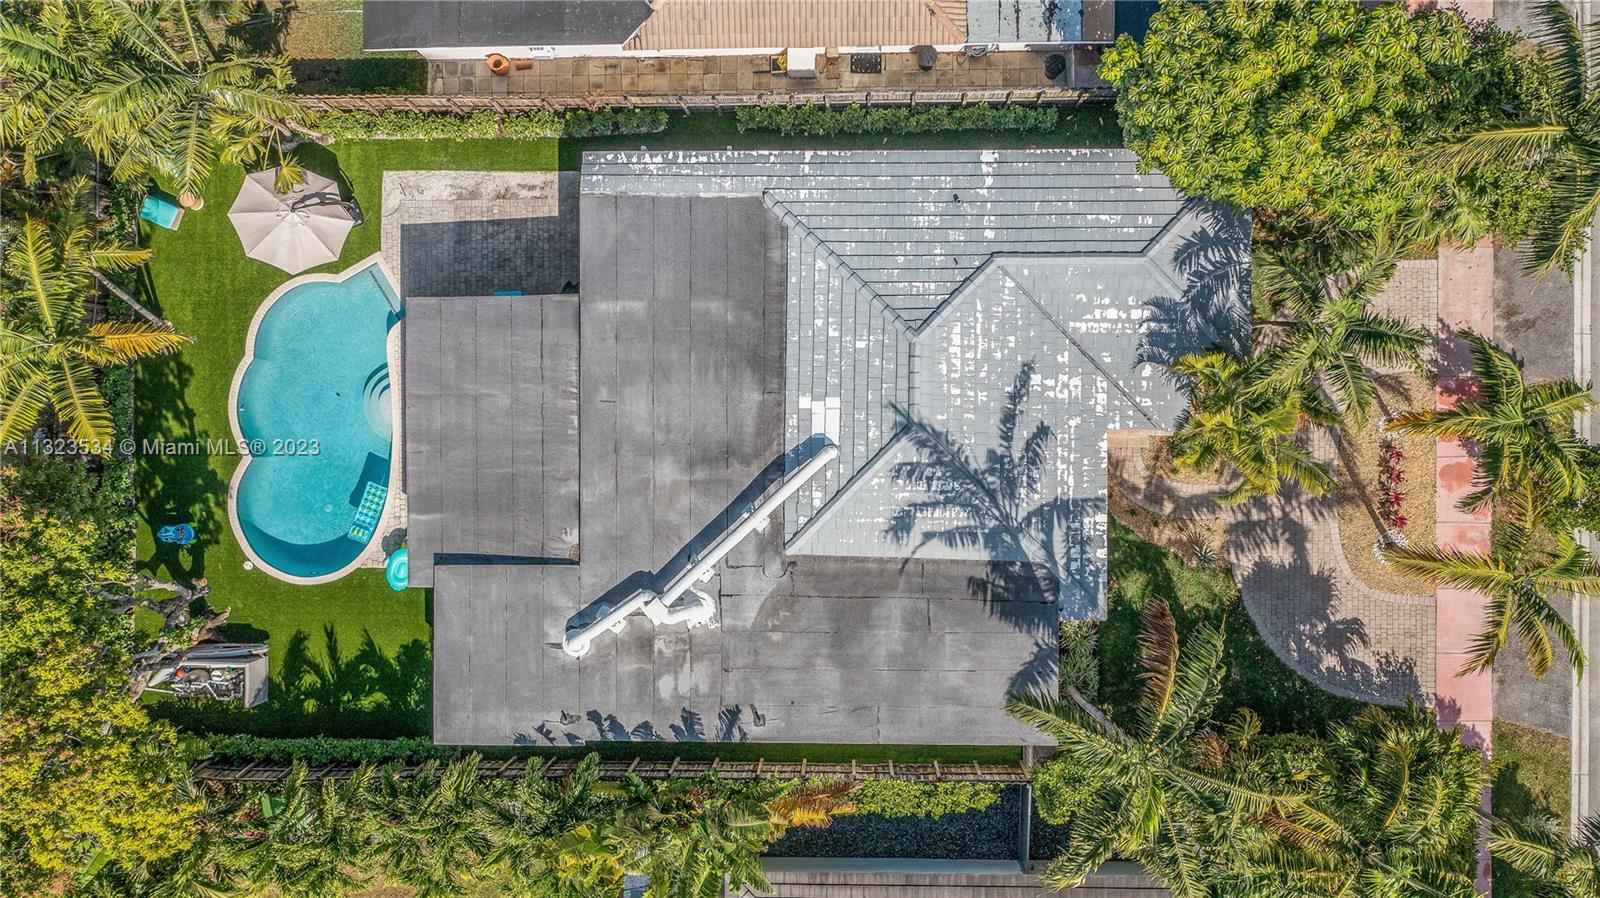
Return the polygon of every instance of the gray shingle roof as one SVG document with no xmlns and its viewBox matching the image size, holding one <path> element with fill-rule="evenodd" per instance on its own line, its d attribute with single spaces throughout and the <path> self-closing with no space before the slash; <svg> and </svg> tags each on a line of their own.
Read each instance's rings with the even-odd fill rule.
<svg viewBox="0 0 1600 898">
<path fill-rule="evenodd" d="M 1170 429 L 1185 401 L 1158 363 L 1189 349 L 1238 344 L 1247 333 L 1248 229 L 1231 213 L 1186 199 L 1159 174 L 1139 174 L 1132 153 L 1110 150 L 908 152 L 693 152 L 589 154 L 584 160 L 583 193 L 762 197 L 789 232 L 785 445 L 825 431 L 841 445 L 840 463 L 795 496 L 786 509 L 787 550 L 793 554 L 1034 562 L 1058 568 L 1065 614 L 1094 615 L 1103 608 L 1105 509 L 1105 431 L 1110 428 Z M 1009 391 L 1025 367 L 1032 372 L 1009 427 L 1004 421 Z M 1014 479 L 1020 459 L 1029 459 L 1035 474 Z"/>
<path fill-rule="evenodd" d="M 368 0 L 362 4 L 363 49 L 368 50 L 411 50 L 434 47 L 482 48 L 487 47 L 605 44 L 620 45 L 633 35 L 652 12 L 647 0 Z"/>
</svg>

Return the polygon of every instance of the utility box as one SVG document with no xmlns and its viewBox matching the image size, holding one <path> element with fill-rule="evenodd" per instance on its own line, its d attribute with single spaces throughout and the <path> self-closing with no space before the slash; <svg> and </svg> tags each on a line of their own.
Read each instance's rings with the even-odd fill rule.
<svg viewBox="0 0 1600 898">
<path fill-rule="evenodd" d="M 152 676 L 148 689 L 190 699 L 205 699 L 240 703 L 247 708 L 262 704 L 268 700 L 268 677 L 267 644 L 203 643 L 190 651 L 179 660 L 160 669 Z"/>
<path fill-rule="evenodd" d="M 790 78 L 797 79 L 814 79 L 818 77 L 818 60 L 823 48 L 791 48 L 786 51 L 787 61 L 787 72 Z"/>
</svg>

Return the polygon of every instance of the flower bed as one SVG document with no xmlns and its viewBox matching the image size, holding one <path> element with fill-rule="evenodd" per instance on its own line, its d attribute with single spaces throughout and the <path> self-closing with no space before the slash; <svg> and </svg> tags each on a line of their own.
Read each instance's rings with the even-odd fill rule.
<svg viewBox="0 0 1600 898">
<path fill-rule="evenodd" d="M 1403 539 L 1406 544 L 1431 545 L 1434 541 L 1434 441 L 1428 437 L 1385 434 L 1384 421 L 1390 415 L 1416 408 L 1431 408 L 1436 400 L 1432 385 L 1419 374 L 1385 376 L 1379 383 L 1379 401 L 1370 421 L 1359 432 L 1339 434 L 1338 506 L 1340 538 L 1347 562 L 1358 580 L 1374 590 L 1410 595 L 1433 595 L 1433 588 L 1427 581 L 1402 575 L 1382 561 L 1375 549 L 1383 540 Z"/>
</svg>

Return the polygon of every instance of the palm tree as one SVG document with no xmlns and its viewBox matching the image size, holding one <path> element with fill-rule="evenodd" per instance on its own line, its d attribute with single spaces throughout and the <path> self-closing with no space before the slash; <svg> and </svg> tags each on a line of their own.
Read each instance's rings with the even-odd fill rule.
<svg viewBox="0 0 1600 898">
<path fill-rule="evenodd" d="M 625 802 L 618 812 L 614 835 L 631 872 L 649 877 L 649 898 L 714 898 L 748 889 L 771 891 L 760 866 L 761 851 L 778 835 L 769 804 L 782 797 L 786 788 L 769 780 L 738 784 L 721 781 L 713 775 L 690 780 L 666 780 L 647 783 L 631 775 L 624 783 Z"/>
<path fill-rule="evenodd" d="M 619 791 L 599 782 L 598 755 L 587 755 L 572 773 L 557 782 L 540 775 L 538 761 L 530 760 L 523 779 L 499 800 L 486 804 L 481 823 L 492 847 L 486 856 L 489 863 L 501 871 L 518 894 L 560 896 L 614 896 L 620 892 L 626 868 L 610 836 L 612 818 L 618 804 Z"/>
<path fill-rule="evenodd" d="M 246 4 L 231 2 L 203 4 L 112 0 L 89 4 L 45 0 L 36 16 L 21 16 L 0 25 L 0 80 L 8 85 L 0 114 L 0 140 L 21 148 L 25 178 L 36 179 L 38 158 L 76 142 L 110 166 L 116 179 L 133 183 L 154 177 L 175 191 L 201 193 L 216 161 L 254 166 L 272 158 L 283 160 L 281 141 L 291 134 L 291 122 L 303 113 L 286 92 L 292 81 L 287 58 L 252 56 L 234 37 L 214 42 L 204 20 L 236 17 Z M 281 172 L 286 181 L 298 180 L 299 170 L 290 164 Z"/>
<path fill-rule="evenodd" d="M 1600 816 L 1587 816 L 1580 821 L 1575 835 L 1569 838 L 1564 823 L 1552 816 L 1542 814 L 1515 821 L 1496 821 L 1489 844 L 1492 855 L 1532 881 L 1536 894 L 1545 898 L 1600 898 Z"/>
<path fill-rule="evenodd" d="M 1012 696 L 1009 707 L 1015 716 L 1057 738 L 1063 752 L 1036 775 L 1041 812 L 1049 819 L 1072 823 L 1067 848 L 1044 872 L 1044 883 L 1056 888 L 1073 888 L 1114 855 L 1136 860 L 1178 898 L 1210 897 L 1229 872 L 1219 860 L 1233 856 L 1249 841 L 1251 824 L 1271 812 L 1295 805 L 1301 799 L 1295 791 L 1265 789 L 1241 768 L 1223 766 L 1231 745 L 1246 743 L 1253 726 L 1247 717 L 1224 738 L 1208 729 L 1224 672 L 1222 631 L 1208 625 L 1197 627 L 1180 657 L 1175 619 L 1165 601 L 1155 598 L 1145 606 L 1139 646 L 1145 684 L 1130 729 L 1124 729 L 1068 685 L 1065 699 L 1042 693 Z"/>
<path fill-rule="evenodd" d="M 1477 488 L 1462 504 L 1468 510 L 1475 509 L 1492 499 L 1518 493 L 1538 494 L 1550 502 L 1579 498 L 1586 490 L 1581 464 L 1590 448 L 1575 433 L 1575 417 L 1596 403 L 1588 389 L 1568 380 L 1553 380 L 1527 385 L 1520 367 L 1511 356 L 1474 332 L 1461 332 L 1470 349 L 1481 398 L 1461 401 L 1453 409 L 1416 411 L 1400 415 L 1388 425 L 1391 431 L 1470 440 L 1481 448 L 1474 480 Z"/>
<path fill-rule="evenodd" d="M 1411 706 L 1394 712 L 1371 705 L 1350 722 L 1334 727 L 1317 772 L 1318 787 L 1315 799 L 1267 816 L 1267 827 L 1277 839 L 1268 850 L 1254 852 L 1246 862 L 1254 881 L 1268 893 L 1385 898 L 1392 896 L 1474 898 L 1473 844 L 1486 774 L 1481 756 L 1452 732 L 1439 730 L 1431 714 Z"/>
<path fill-rule="evenodd" d="M 223 865 L 257 890 L 274 889 L 285 898 L 338 898 L 362 888 L 374 823 L 367 811 L 367 796 L 374 778 L 371 767 L 363 767 L 343 782 L 331 779 L 309 782 L 305 763 L 297 763 L 279 792 L 262 791 L 259 795 L 259 807 L 250 810 L 242 822 L 245 828 L 237 841 L 225 849 Z"/>
<path fill-rule="evenodd" d="M 1546 196 L 1550 207 L 1533 225 L 1526 262 L 1531 270 L 1542 273 L 1569 268 L 1586 246 L 1588 231 L 1600 206 L 1600 74 L 1589 50 L 1600 37 L 1593 25 L 1580 27 L 1573 15 L 1557 0 L 1545 0 L 1532 13 L 1540 26 L 1535 36 L 1541 52 L 1528 63 L 1541 69 L 1538 80 L 1549 85 L 1545 104 L 1507 123 L 1486 127 L 1459 140 L 1445 154 L 1467 170 L 1509 161 L 1531 168 L 1545 167 L 1553 173 Z"/>
<path fill-rule="evenodd" d="M 53 409 L 73 438 L 109 455 L 113 431 L 110 414 L 98 390 L 95 367 L 130 362 L 175 350 L 189 339 L 165 326 L 146 323 L 103 322 L 87 325 L 85 302 L 95 270 L 124 271 L 143 263 L 150 254 L 95 239 L 81 204 L 86 183 L 79 178 L 62 187 L 56 203 L 39 215 L 23 215 L 21 223 L 8 229 L 4 259 L 0 267 L 0 444 L 26 437 L 46 407 Z"/>
<path fill-rule="evenodd" d="M 1367 365 L 1422 367 L 1421 353 L 1428 343 L 1428 334 L 1413 325 L 1370 310 L 1370 302 L 1394 272 L 1400 254 L 1396 244 L 1385 241 L 1373 246 L 1352 270 L 1331 276 L 1320 265 L 1300 263 L 1281 250 L 1265 249 L 1257 252 L 1252 289 L 1274 309 L 1289 312 L 1291 320 L 1266 322 L 1277 332 L 1275 342 L 1261 357 L 1253 390 L 1270 394 L 1295 394 L 1302 409 L 1323 411 L 1326 424 L 1342 414 L 1358 427 L 1366 421 L 1377 392 Z M 1323 390 L 1331 394 L 1331 405 Z"/>
<path fill-rule="evenodd" d="M 1174 464 L 1191 471 L 1216 471 L 1225 465 L 1240 475 L 1240 483 L 1220 498 L 1226 504 L 1236 504 L 1258 495 L 1276 495 L 1286 481 L 1315 494 L 1324 494 L 1334 486 L 1330 473 L 1294 438 L 1301 426 L 1302 410 L 1299 394 L 1254 389 L 1259 380 L 1257 362 L 1238 359 L 1225 351 L 1186 355 L 1173 364 L 1171 372 L 1189 384 L 1190 402 L 1170 442 Z"/>
<path fill-rule="evenodd" d="M 494 847 L 481 823 L 484 805 L 499 799 L 497 783 L 485 783 L 478 777 L 479 756 L 474 754 L 440 769 L 437 762 L 428 762 L 409 775 L 395 766 L 387 767 L 375 780 L 372 799 L 378 822 L 372 837 L 372 853 L 382 861 L 387 879 L 415 888 L 418 898 L 445 898 L 462 895 Z"/>
<path fill-rule="evenodd" d="M 1540 500 L 1535 492 L 1525 491 L 1503 504 L 1494 545 L 1490 552 L 1434 547 L 1390 548 L 1384 554 L 1398 571 L 1452 587 L 1480 591 L 1488 597 L 1484 630 L 1475 637 L 1467 662 L 1458 676 L 1489 668 L 1512 640 L 1513 630 L 1523 645 L 1528 667 L 1536 679 L 1547 675 L 1555 655 L 1551 637 L 1560 642 L 1572 667 L 1581 673 L 1586 658 L 1578 634 L 1551 604 L 1551 595 L 1576 596 L 1600 594 L 1600 563 L 1568 533 L 1551 533 L 1540 527 Z"/>
</svg>

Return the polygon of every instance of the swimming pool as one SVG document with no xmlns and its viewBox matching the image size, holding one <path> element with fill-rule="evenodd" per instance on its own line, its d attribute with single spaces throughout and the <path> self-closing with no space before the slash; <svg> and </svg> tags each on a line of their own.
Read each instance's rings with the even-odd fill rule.
<svg viewBox="0 0 1600 898">
<path fill-rule="evenodd" d="M 376 255 L 337 275 L 308 275 L 288 281 L 264 301 L 253 322 L 230 398 L 230 416 L 236 441 L 249 450 L 234 475 L 229 508 L 234 530 L 251 561 L 271 575 L 291 582 L 320 583 L 348 574 L 377 532 L 374 518 L 381 518 L 390 477 L 393 434 L 393 411 L 389 380 L 388 333 L 404 313 L 392 280 Z"/>
</svg>

